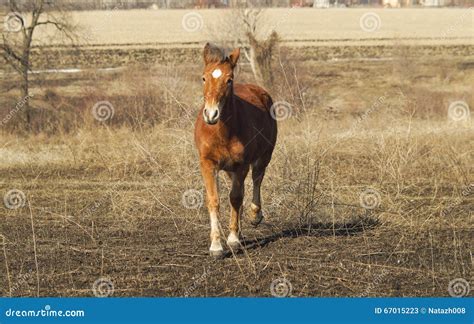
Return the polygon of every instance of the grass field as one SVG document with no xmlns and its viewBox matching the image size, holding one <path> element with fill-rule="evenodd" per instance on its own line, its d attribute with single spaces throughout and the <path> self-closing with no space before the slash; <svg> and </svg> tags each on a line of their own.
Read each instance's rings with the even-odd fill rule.
<svg viewBox="0 0 474 324">
<path fill-rule="evenodd" d="M 371 8 L 349 9 L 334 9 L 320 10 L 308 8 L 278 9 L 267 9 L 264 14 L 267 22 L 261 32 L 267 32 L 274 29 L 281 35 L 284 41 L 302 45 L 310 45 L 315 42 L 325 44 L 329 42 L 336 43 L 342 42 L 379 44 L 385 40 L 396 39 L 416 40 L 418 45 L 422 42 L 431 44 L 448 43 L 474 44 L 472 21 L 473 10 L 457 8 L 429 9 L 394 9 L 390 10 Z M 219 22 L 229 14 L 227 10 L 218 9 L 214 10 L 116 10 L 75 12 L 70 17 L 79 22 L 88 38 L 85 43 L 97 45 L 126 44 L 140 45 L 145 44 L 162 44 L 206 42 L 209 38 L 209 33 L 219 27 Z M 44 39 L 44 34 L 51 35 L 44 29 L 39 38 Z"/>
<path fill-rule="evenodd" d="M 0 295 L 7 296 L 94 296 L 93 285 L 102 279 L 101 294 L 117 296 L 271 296 L 271 282 L 286 279 L 293 296 L 450 296 L 453 280 L 472 281 L 474 126 L 470 113 L 474 104 L 474 53 L 469 42 L 434 44 L 409 46 L 397 37 L 407 38 L 414 27 L 421 38 L 435 37 L 436 30 L 456 23 L 458 10 L 401 10 L 378 11 L 385 29 L 375 38 L 393 38 L 388 48 L 376 44 L 317 45 L 321 40 L 349 38 L 355 42 L 367 35 L 358 30 L 358 17 L 366 10 L 322 10 L 294 9 L 282 28 L 288 40 L 275 64 L 277 82 L 271 92 L 275 101 L 287 102 L 287 117 L 280 121 L 277 146 L 262 187 L 265 221 L 255 229 L 244 215 L 250 204 L 246 196 L 243 221 L 244 250 L 234 254 L 229 251 L 223 261 L 209 258 L 209 217 L 205 207 L 205 195 L 193 141 L 193 127 L 201 97 L 201 65 L 199 51 L 174 44 L 172 49 L 188 60 L 166 51 L 166 59 L 154 59 L 159 42 L 168 42 L 162 31 L 179 27 L 184 11 L 170 11 L 164 28 L 155 27 L 163 12 L 119 11 L 110 18 L 125 22 L 122 39 L 103 32 L 100 49 L 88 48 L 84 56 L 57 55 L 58 60 L 42 61 L 39 67 L 83 67 L 76 73 L 38 73 L 33 76 L 31 101 L 40 132 L 28 135 L 14 133 L 14 118 L 2 127 L 0 153 L 0 193 L 6 200 L 0 211 Z M 18 103 L 17 79 L 7 73 L 0 80 L 1 119 Z M 221 226 L 227 234 L 229 182 L 221 175 Z M 103 123 L 93 117 L 92 106 L 103 99 L 112 103 L 113 113 Z M 172 40 L 198 42 L 203 36 L 176 30 Z M 241 65 L 236 79 L 240 82 L 254 82 L 248 64 Z M 85 24 L 105 13 L 76 13 Z M 329 13 L 340 19 L 337 31 L 334 20 L 313 19 Z M 454 114 L 449 107 L 458 100 L 467 104 Z M 294 45 L 297 38 L 309 42 L 303 49 Z M 456 31 L 456 37 L 467 37 L 468 27 Z M 207 22 L 216 11 L 200 11 Z M 140 32 L 130 29 L 140 19 Z M 283 17 L 283 8 L 269 12 Z M 121 67 L 115 70 L 95 70 L 99 67 Z M 407 22 L 395 28 L 397 18 Z M 315 28 L 304 27 L 314 20 Z M 250 180 L 245 191 L 251 192 Z"/>
</svg>

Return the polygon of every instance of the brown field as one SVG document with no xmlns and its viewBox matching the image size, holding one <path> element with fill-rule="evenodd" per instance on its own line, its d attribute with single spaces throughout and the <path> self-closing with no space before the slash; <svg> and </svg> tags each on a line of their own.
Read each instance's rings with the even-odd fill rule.
<svg viewBox="0 0 474 324">
<path fill-rule="evenodd" d="M 0 295 L 5 296 L 93 296 L 92 286 L 98 278 L 106 278 L 114 284 L 113 296 L 271 296 L 270 285 L 276 279 L 286 278 L 292 285 L 292 296 L 448 296 L 448 284 L 458 277 L 472 282 L 472 260 L 474 160 L 473 154 L 474 126 L 470 116 L 456 122 L 447 116 L 450 103 L 461 100 L 474 108 L 474 48 L 469 42 L 408 44 L 393 26 L 399 10 L 380 11 L 384 25 L 391 29 L 379 37 L 393 38 L 386 44 L 307 45 L 298 48 L 288 40 L 308 39 L 304 19 L 297 32 L 288 30 L 297 23 L 286 22 L 287 39 L 275 64 L 277 80 L 272 92 L 275 101 L 288 101 L 291 113 L 279 123 L 277 147 L 263 183 L 264 223 L 254 229 L 244 216 L 249 204 L 246 196 L 243 220 L 244 249 L 235 254 L 229 251 L 222 261 L 208 257 L 209 224 L 204 191 L 192 138 L 193 125 L 201 98 L 200 53 L 196 46 L 118 45 L 115 49 L 111 43 L 133 43 L 128 26 L 121 39 L 105 33 L 101 45 L 76 52 L 66 48 L 35 59 L 37 69 L 81 67 L 77 73 L 35 73 L 31 101 L 35 111 L 35 135 L 17 134 L 15 117 L 2 128 L 0 154 L 0 196 L 15 188 L 25 193 L 25 202 L 16 209 L 0 208 L 0 233 L 3 240 L 0 255 Z M 0 118 L 4 118 L 18 100 L 15 76 L 5 71 L 0 82 Z M 415 21 L 420 11 L 433 29 L 454 23 L 456 10 L 407 10 L 406 21 Z M 341 14 L 329 11 L 347 24 L 338 32 L 329 20 L 327 39 L 344 39 L 350 24 L 347 17 L 357 17 L 362 11 L 341 10 Z M 93 118 L 92 107 L 97 101 L 108 100 L 114 106 L 114 116 L 102 123 Z M 221 226 L 227 233 L 229 182 L 221 175 Z M 143 26 L 154 26 L 156 12 L 133 11 L 121 18 L 150 14 Z M 243 60 L 237 79 L 243 82 L 253 82 L 248 65 Z M 156 37 L 144 30 L 139 42 L 166 42 L 159 33 Z M 188 35 L 177 31 L 180 41 L 201 41 Z M 178 22 L 184 11 L 171 11 L 169 18 Z M 425 25 L 419 35 L 429 37 L 430 30 Z M 402 24 L 403 33 L 407 37 L 411 27 Z M 325 38 L 318 32 L 310 43 Z M 98 67 L 121 67 L 114 70 L 97 70 Z M 203 16 L 212 17 L 213 11 L 203 11 Z M 465 28 L 457 36 L 465 38 Z M 352 40 L 363 38 L 351 33 Z M 250 180 L 245 191 L 251 192 Z M 171 24 L 162 30 L 172 31 Z"/>
<path fill-rule="evenodd" d="M 393 9 L 389 10 L 372 8 L 318 10 L 309 8 L 275 8 L 265 10 L 265 20 L 269 22 L 262 30 L 262 34 L 274 28 L 280 34 L 284 41 L 299 44 L 326 43 L 330 41 L 355 43 L 360 42 L 373 44 L 392 39 L 416 40 L 417 44 L 423 43 L 465 43 L 474 44 L 474 37 L 472 31 L 472 10 L 459 8 L 441 8 Z M 128 45 L 188 43 L 204 42 L 208 40 L 210 31 L 218 27 L 219 17 L 226 13 L 225 9 L 209 10 L 119 10 L 75 12 L 71 15 L 74 20 L 78 21 L 88 35 L 86 43 L 93 45 L 109 45 L 113 44 Z M 374 13 L 380 17 L 379 28 L 372 32 L 364 31 L 360 25 L 361 16 L 368 13 Z M 190 21 L 188 27 L 190 32 L 182 26 L 187 16 Z M 46 30 L 42 30 L 40 40 L 51 34 Z"/>
</svg>

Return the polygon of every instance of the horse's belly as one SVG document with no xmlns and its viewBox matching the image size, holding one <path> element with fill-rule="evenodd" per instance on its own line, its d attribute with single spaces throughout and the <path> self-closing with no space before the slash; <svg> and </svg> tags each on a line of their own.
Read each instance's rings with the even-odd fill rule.
<svg viewBox="0 0 474 324">
<path fill-rule="evenodd" d="M 233 172 L 239 169 L 243 164 L 242 162 L 238 162 L 230 160 L 222 160 L 224 161 L 219 161 L 219 169 L 222 170 L 226 171 Z"/>
<path fill-rule="evenodd" d="M 230 147 L 229 147 L 225 155 L 225 156 L 220 157 L 218 165 L 221 170 L 230 171 L 234 171 L 240 167 L 244 164 L 245 164 L 244 153 L 244 147 L 241 145 L 236 145 L 235 144 Z"/>
<path fill-rule="evenodd" d="M 228 156 L 221 158 L 218 162 L 219 169 L 227 171 L 234 171 L 239 168 L 243 165 L 245 164 L 245 159 L 244 161 L 243 155 L 231 155 L 229 154 Z"/>
</svg>

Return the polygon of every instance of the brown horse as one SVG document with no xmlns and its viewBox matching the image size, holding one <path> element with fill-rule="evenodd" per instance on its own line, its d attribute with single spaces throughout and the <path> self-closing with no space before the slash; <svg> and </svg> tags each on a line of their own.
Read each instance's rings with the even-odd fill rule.
<svg viewBox="0 0 474 324">
<path fill-rule="evenodd" d="M 263 220 L 260 189 L 265 170 L 271 159 L 277 136 L 277 123 L 270 113 L 270 109 L 273 103 L 269 94 L 263 89 L 255 85 L 245 84 L 234 84 L 234 69 L 240 56 L 240 49 L 235 49 L 227 57 L 222 49 L 208 43 L 205 47 L 203 53 L 205 65 L 203 76 L 204 104 L 199 113 L 195 126 L 195 140 L 200 159 L 200 165 L 207 193 L 207 201 L 211 224 L 211 238 L 210 255 L 217 257 L 223 256 L 224 252 L 220 241 L 219 216 L 219 202 L 217 180 L 217 172 L 224 169 L 232 182 L 232 188 L 229 196 L 231 208 L 230 231 L 227 241 L 228 246 L 232 249 L 238 249 L 240 245 L 239 217 L 244 195 L 244 182 L 251 165 L 252 168 L 253 190 L 253 197 L 251 206 L 252 224 L 257 225 Z"/>
</svg>

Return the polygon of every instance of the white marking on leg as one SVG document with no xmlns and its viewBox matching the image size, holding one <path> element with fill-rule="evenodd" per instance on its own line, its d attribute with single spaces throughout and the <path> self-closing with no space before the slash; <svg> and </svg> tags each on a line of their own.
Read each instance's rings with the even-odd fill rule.
<svg viewBox="0 0 474 324">
<path fill-rule="evenodd" d="M 253 203 L 251 203 L 251 207 L 252 211 L 256 212 L 260 211 L 260 206 L 258 206 Z"/>
<path fill-rule="evenodd" d="M 211 240 L 212 240 L 211 244 L 210 251 L 218 251 L 223 250 L 220 240 L 219 224 L 217 212 L 213 211 L 214 212 L 210 212 L 211 226 Z"/>
<path fill-rule="evenodd" d="M 240 243 L 240 240 L 238 236 L 235 232 L 231 232 L 228 237 L 227 242 L 229 244 L 236 243 Z"/>
<path fill-rule="evenodd" d="M 216 212 L 212 212 L 210 213 L 211 223 L 211 232 L 214 233 L 219 233 L 219 226 L 218 217 Z"/>
<path fill-rule="evenodd" d="M 212 251 L 223 251 L 223 248 L 219 240 L 212 242 L 209 250 Z"/>
<path fill-rule="evenodd" d="M 212 73 L 212 77 L 216 79 L 220 77 L 222 75 L 222 71 L 219 69 L 215 69 Z"/>
<path fill-rule="evenodd" d="M 263 218 L 263 214 L 260 206 L 255 205 L 257 204 L 251 203 L 251 208 L 254 218 L 255 219 L 251 220 L 251 223 L 255 225 L 260 223 L 261 222 Z"/>
</svg>

